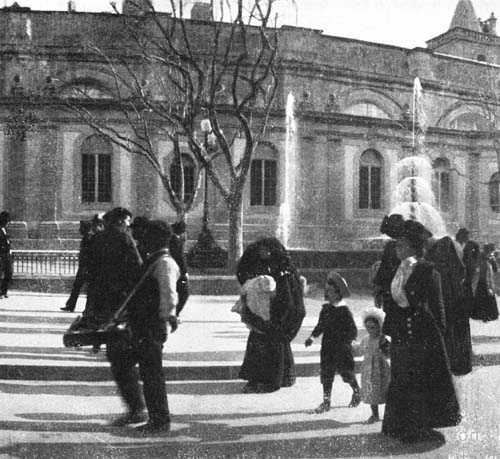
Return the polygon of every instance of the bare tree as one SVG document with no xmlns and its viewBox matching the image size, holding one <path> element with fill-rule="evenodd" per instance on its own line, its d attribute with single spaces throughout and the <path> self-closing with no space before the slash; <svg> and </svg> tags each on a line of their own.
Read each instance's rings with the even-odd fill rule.
<svg viewBox="0 0 500 459">
<path fill-rule="evenodd" d="M 476 103 L 479 108 L 482 117 L 486 125 L 478 127 L 486 130 L 491 141 L 496 155 L 498 169 L 500 172 L 500 95 L 498 90 L 500 82 L 500 66 L 492 64 L 485 66 L 482 70 L 481 74 L 476 76 L 475 80 L 476 96 Z"/>
<path fill-rule="evenodd" d="M 65 101 L 88 125 L 127 151 L 144 156 L 158 173 L 174 207 L 180 218 L 184 218 L 194 202 L 194 196 L 186 202 L 183 195 L 183 176 L 181 172 L 181 185 L 174 189 L 170 176 L 159 161 L 154 139 L 163 134 L 172 142 L 175 159 L 182 173 L 181 142 L 186 142 L 199 167 L 198 172 L 204 169 L 228 208 L 228 269 L 233 270 L 242 252 L 242 203 L 244 186 L 248 176 L 252 157 L 265 132 L 277 92 L 278 80 L 277 68 L 278 30 L 276 26 L 276 5 L 279 0 L 224 0 L 208 5 L 210 17 L 202 21 L 186 20 L 184 11 L 188 1 L 170 0 L 170 13 L 158 12 L 149 0 L 137 1 L 140 14 L 132 16 L 123 15 L 127 41 L 126 46 L 121 48 L 92 44 L 90 49 L 101 65 L 105 65 L 114 85 L 107 106 L 118 110 L 122 124 L 125 120 L 127 128 L 98 116 L 92 103 L 77 102 L 73 99 Z M 235 140 L 238 136 L 243 146 L 236 153 Z M 196 190 L 201 182 L 198 174 Z M 91 95 L 81 94 L 90 100 Z"/>
</svg>

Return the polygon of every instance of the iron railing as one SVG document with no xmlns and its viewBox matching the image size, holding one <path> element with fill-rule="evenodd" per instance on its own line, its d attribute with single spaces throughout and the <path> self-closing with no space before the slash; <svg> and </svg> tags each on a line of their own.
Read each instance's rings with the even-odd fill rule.
<svg viewBox="0 0 500 459">
<path fill-rule="evenodd" d="M 78 251 L 64 250 L 12 250 L 13 270 L 14 275 L 25 276 L 57 276 L 62 277 L 75 275 L 78 267 Z"/>
</svg>

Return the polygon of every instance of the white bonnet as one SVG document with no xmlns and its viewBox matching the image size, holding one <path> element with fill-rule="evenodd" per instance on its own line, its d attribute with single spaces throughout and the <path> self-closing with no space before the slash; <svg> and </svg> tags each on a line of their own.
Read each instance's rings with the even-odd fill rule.
<svg viewBox="0 0 500 459">
<path fill-rule="evenodd" d="M 363 324 L 368 318 L 372 318 L 375 319 L 379 324 L 381 328 L 385 317 L 385 313 L 382 309 L 374 307 L 372 307 L 368 309 L 363 311 L 362 314 Z"/>
</svg>

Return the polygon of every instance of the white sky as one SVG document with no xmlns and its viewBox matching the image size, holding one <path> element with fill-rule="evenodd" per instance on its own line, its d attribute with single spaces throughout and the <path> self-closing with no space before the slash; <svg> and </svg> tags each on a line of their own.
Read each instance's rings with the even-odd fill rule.
<svg viewBox="0 0 500 459">
<path fill-rule="evenodd" d="M 323 30 L 324 34 L 358 39 L 411 48 L 418 46 L 426 47 L 424 42 L 448 30 L 458 0 L 296 0 L 297 11 L 292 7 L 288 7 L 282 16 L 288 24 Z M 21 6 L 29 6 L 35 10 L 67 10 L 67 0 L 17 0 Z M 500 0 L 472 0 L 477 15 L 484 20 L 493 12 L 500 18 Z M 75 0 L 77 11 L 111 11 L 108 0 Z M 159 10 L 162 0 L 155 0 L 154 4 Z M 10 5 L 15 0 L 3 0 L 3 4 Z M 500 20 L 497 28 L 500 35 Z M 290 4 L 283 0 L 283 4 Z"/>
</svg>

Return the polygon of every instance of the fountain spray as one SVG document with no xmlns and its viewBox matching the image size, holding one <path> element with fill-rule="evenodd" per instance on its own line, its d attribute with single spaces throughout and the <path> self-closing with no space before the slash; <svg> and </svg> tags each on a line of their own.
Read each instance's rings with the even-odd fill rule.
<svg viewBox="0 0 500 459">
<path fill-rule="evenodd" d="M 286 138 L 284 162 L 284 175 L 285 179 L 284 194 L 279 211 L 279 216 L 277 236 L 281 241 L 284 246 L 288 248 L 290 236 L 290 229 L 292 216 L 291 209 L 291 204 L 294 198 L 295 188 L 296 160 L 295 156 L 296 150 L 297 125 L 295 115 L 295 98 L 291 92 L 287 95 L 286 110 Z"/>
</svg>

